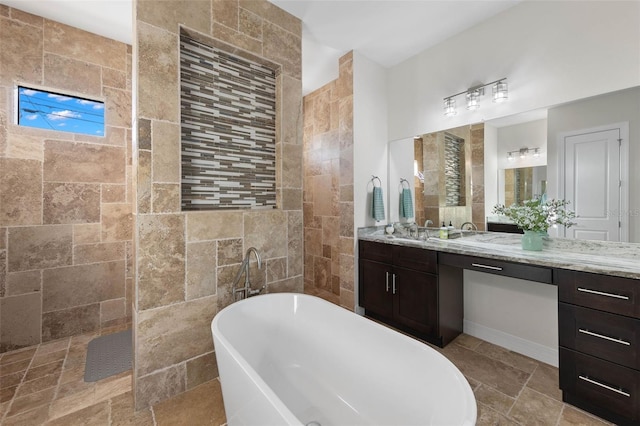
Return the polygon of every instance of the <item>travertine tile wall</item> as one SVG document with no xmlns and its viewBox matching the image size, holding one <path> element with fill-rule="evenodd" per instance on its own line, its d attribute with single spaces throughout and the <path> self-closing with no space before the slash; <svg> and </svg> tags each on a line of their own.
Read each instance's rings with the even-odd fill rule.
<svg viewBox="0 0 640 426">
<path fill-rule="evenodd" d="M 460 227 L 464 222 L 471 221 L 481 230 L 485 230 L 484 187 L 484 124 L 475 124 L 446 130 L 445 131 L 465 140 L 465 205 L 457 207 L 445 207 L 444 166 L 444 132 L 431 133 L 423 136 L 423 156 L 425 181 L 424 188 L 424 206 L 425 218 L 433 221 L 435 226 L 440 226 L 444 220 L 447 226 L 450 220 L 455 227 Z"/>
<path fill-rule="evenodd" d="M 340 305 L 350 310 L 354 310 L 354 246 L 353 171 L 353 57 L 351 52 L 339 59 L 339 78 L 304 97 L 304 190 L 305 286 L 320 288 L 339 295 Z"/>
<path fill-rule="evenodd" d="M 0 4 L 0 352 L 121 324 L 131 317 L 131 293 L 133 281 L 132 209 L 133 191 L 131 173 L 131 46 L 4 6 Z M 18 126 L 14 124 L 14 86 L 21 84 L 105 101 L 105 138 Z"/>
<path fill-rule="evenodd" d="M 137 200 L 136 227 L 137 252 L 136 305 L 134 312 L 134 391 L 137 408 L 143 408 L 217 377 L 210 323 L 216 313 L 231 302 L 231 282 L 247 249 L 254 245 L 262 255 L 263 269 L 252 268 L 251 273 L 254 289 L 266 283 L 268 292 L 303 292 L 302 221 L 302 110 L 301 68 L 301 21 L 266 1 L 231 0 L 139 1 L 135 1 L 135 30 L 134 61 L 137 67 L 135 116 L 137 121 Z M 197 212 L 181 212 L 180 207 L 180 127 L 179 36 L 181 31 L 200 42 L 255 61 L 269 64 L 279 70 L 276 80 L 276 209 Z"/>
</svg>

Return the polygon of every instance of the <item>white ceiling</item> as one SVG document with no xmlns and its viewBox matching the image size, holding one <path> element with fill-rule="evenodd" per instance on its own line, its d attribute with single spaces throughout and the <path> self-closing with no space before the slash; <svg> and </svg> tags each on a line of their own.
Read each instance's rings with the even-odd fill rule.
<svg viewBox="0 0 640 426">
<path fill-rule="evenodd" d="M 303 21 L 303 89 L 306 94 L 334 78 L 337 74 L 337 58 L 350 50 L 357 50 L 365 56 L 385 67 L 390 67 L 516 4 L 522 0 L 306 0 L 269 0 Z M 0 0 L 0 3 L 98 34 L 130 44 L 132 43 L 132 0 Z"/>
</svg>

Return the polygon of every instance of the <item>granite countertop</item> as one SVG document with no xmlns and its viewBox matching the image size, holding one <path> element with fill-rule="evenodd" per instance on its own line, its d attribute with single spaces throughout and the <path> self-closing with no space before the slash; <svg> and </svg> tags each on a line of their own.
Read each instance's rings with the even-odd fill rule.
<svg viewBox="0 0 640 426">
<path fill-rule="evenodd" d="M 528 264 L 611 275 L 616 276 L 640 279 L 640 244 L 632 243 L 594 241 L 557 238 L 545 238 L 543 250 L 539 252 L 521 250 L 521 235 L 495 232 L 479 232 L 473 235 L 470 233 L 463 237 L 449 240 L 442 240 L 433 237 L 424 241 L 411 239 L 396 235 L 388 236 L 384 234 L 384 227 L 358 228 L 358 239 L 427 249 L 439 251 Z M 435 237 L 437 232 L 431 232 Z"/>
</svg>

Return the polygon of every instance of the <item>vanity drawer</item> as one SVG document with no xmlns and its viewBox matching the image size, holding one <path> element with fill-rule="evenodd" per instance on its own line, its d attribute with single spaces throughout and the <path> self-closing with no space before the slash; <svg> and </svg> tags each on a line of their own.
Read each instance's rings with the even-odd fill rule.
<svg viewBox="0 0 640 426">
<path fill-rule="evenodd" d="M 439 252 L 439 263 L 465 269 L 505 276 L 546 283 L 552 283 L 552 269 L 544 267 L 508 262 L 485 258 L 455 254 Z"/>
<path fill-rule="evenodd" d="M 363 240 L 359 240 L 358 245 L 358 253 L 360 259 L 365 259 L 383 263 L 391 264 L 393 257 L 392 246 L 387 244 Z"/>
<path fill-rule="evenodd" d="M 640 318 L 640 305 L 637 301 L 640 294 L 640 280 L 575 271 L 557 269 L 555 273 L 559 301 L 619 314 L 636 318 Z"/>
<path fill-rule="evenodd" d="M 638 344 L 640 340 L 640 320 L 567 304 L 559 302 L 559 344 L 564 347 L 605 359 L 631 368 L 640 369 L 640 358 L 638 352 Z"/>
<path fill-rule="evenodd" d="M 412 247 L 393 245 L 393 262 L 394 266 L 401 267 L 427 273 L 437 274 L 437 254 L 435 251 Z"/>
<path fill-rule="evenodd" d="M 638 396 L 640 379 L 640 373 L 635 370 L 564 348 L 560 348 L 559 357 L 560 387 L 563 391 L 565 401 L 572 403 L 576 400 L 580 402 L 579 407 L 587 409 L 594 405 L 599 415 L 608 413 L 628 419 L 633 422 L 637 421 L 640 417 L 638 405 L 639 400 Z"/>
</svg>

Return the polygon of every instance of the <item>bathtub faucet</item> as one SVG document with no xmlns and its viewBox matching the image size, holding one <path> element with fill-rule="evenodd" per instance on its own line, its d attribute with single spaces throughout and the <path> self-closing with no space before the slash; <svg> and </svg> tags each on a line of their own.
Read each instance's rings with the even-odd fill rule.
<svg viewBox="0 0 640 426">
<path fill-rule="evenodd" d="M 262 264 L 260 255 L 255 247 L 250 247 L 247 251 L 239 270 L 234 280 L 232 287 L 232 295 L 235 302 L 237 293 L 242 293 L 241 299 L 256 295 L 266 288 L 265 284 L 259 289 L 253 290 L 251 289 L 250 274 L 250 261 L 251 253 L 253 252 L 257 261 L 258 270 L 262 268 Z M 245 278 L 244 287 L 237 287 L 244 272 Z"/>
</svg>

